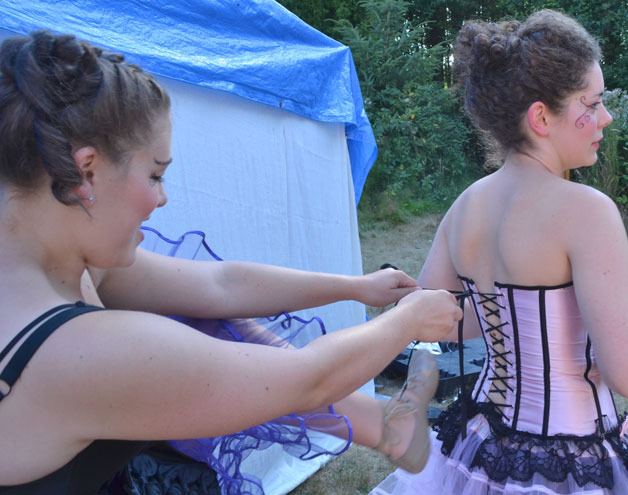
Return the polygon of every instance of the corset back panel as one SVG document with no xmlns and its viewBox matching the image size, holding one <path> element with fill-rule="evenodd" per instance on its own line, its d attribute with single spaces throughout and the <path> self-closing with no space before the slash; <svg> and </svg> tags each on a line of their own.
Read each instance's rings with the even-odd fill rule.
<svg viewBox="0 0 628 495">
<path fill-rule="evenodd" d="M 628 418 L 621 424 L 610 392 L 601 379 L 588 333 L 584 325 L 572 283 L 549 287 L 519 286 L 495 283 L 490 293 L 481 293 L 471 279 L 460 277 L 465 290 L 456 294 L 458 300 L 470 302 L 478 319 L 488 354 L 471 394 L 466 389 L 464 371 L 464 346 L 460 347 L 458 355 L 461 376 L 459 397 L 434 421 L 433 449 L 427 465 L 421 473 L 413 475 L 399 469 L 387 477 L 370 495 L 464 495 L 531 494 L 562 495 L 574 493 L 628 495 Z M 463 336 L 463 328 L 458 327 L 459 345 Z"/>
<path fill-rule="evenodd" d="M 587 333 L 576 300 L 573 285 L 569 284 L 553 287 L 522 287 L 496 283 L 494 294 L 479 293 L 472 280 L 461 277 L 475 309 L 487 348 L 487 358 L 471 395 L 476 402 L 490 402 L 496 405 L 504 424 L 516 430 L 547 436 L 564 434 L 581 436 L 593 434 L 598 430 L 598 418 L 605 428 L 617 426 L 618 418 L 610 392 L 601 379 Z"/>
</svg>

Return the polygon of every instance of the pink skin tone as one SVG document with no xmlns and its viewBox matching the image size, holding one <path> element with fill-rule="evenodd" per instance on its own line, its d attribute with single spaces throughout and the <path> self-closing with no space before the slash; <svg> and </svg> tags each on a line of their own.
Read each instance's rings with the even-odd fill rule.
<svg viewBox="0 0 628 495">
<path fill-rule="evenodd" d="M 603 131 L 612 121 L 612 117 L 604 106 L 602 99 L 604 88 L 604 81 L 601 69 L 598 63 L 594 63 L 586 77 L 587 86 L 583 91 L 579 92 L 568 98 L 565 108 L 556 128 L 550 137 L 564 169 L 568 169 L 593 165 L 597 160 L 597 154 L 603 135 Z"/>
<path fill-rule="evenodd" d="M 91 232 L 87 238 L 91 240 L 86 256 L 87 264 L 94 267 L 103 268 L 130 266 L 135 259 L 136 249 L 143 238 L 139 228 L 155 209 L 166 204 L 167 198 L 162 182 L 165 171 L 170 162 L 171 126 L 169 115 L 164 115 L 155 121 L 152 141 L 130 153 L 128 163 L 114 165 L 105 157 L 92 147 L 80 148 L 74 152 L 74 158 L 86 179 L 76 192 L 82 198 L 95 197 L 93 202 L 85 201 L 84 205 L 89 212 L 90 218 L 87 227 Z"/>
<path fill-rule="evenodd" d="M 143 239 L 143 235 L 139 227 L 155 209 L 166 205 L 167 198 L 163 183 L 163 176 L 170 161 L 171 122 L 167 115 L 155 122 L 154 138 L 148 146 L 139 149 L 133 153 L 127 165 L 102 167 L 100 173 L 105 175 L 105 180 L 100 179 L 106 188 L 100 187 L 98 198 L 103 197 L 92 205 L 86 203 L 93 218 L 96 222 L 100 217 L 117 219 L 108 225 L 105 240 L 116 243 L 117 248 L 108 249 L 109 252 L 118 252 L 124 255 L 110 263 L 118 267 L 130 266 L 135 259 L 136 249 Z M 353 439 L 356 443 L 373 448 L 377 447 L 381 440 L 383 431 L 383 403 L 359 393 L 354 393 L 335 404 L 337 412 L 349 416 L 353 427 Z M 411 414 L 394 420 L 394 427 L 407 433 L 398 442 L 386 447 L 381 450 L 393 459 L 402 455 L 406 450 L 411 440 L 415 419 Z M 91 278 L 86 270 L 82 277 L 81 288 L 85 300 L 89 303 L 104 306 L 97 293 Z M 113 215 L 111 209 L 117 210 Z"/>
</svg>

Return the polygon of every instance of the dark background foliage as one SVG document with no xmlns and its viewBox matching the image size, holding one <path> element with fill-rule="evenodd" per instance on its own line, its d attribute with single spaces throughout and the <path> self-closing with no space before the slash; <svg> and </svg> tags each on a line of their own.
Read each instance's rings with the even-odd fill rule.
<svg viewBox="0 0 628 495">
<path fill-rule="evenodd" d="M 600 41 L 604 55 L 602 62 L 608 93 L 606 99 L 616 121 L 606 132 L 598 166 L 574 174 L 575 179 L 587 182 L 603 190 L 623 206 L 628 205 L 628 97 L 625 92 L 628 87 L 628 2 L 595 0 L 361 0 L 278 0 L 287 8 L 318 29 L 350 47 L 357 67 L 367 112 L 375 133 L 379 149 L 378 159 L 368 178 L 360 207 L 361 217 L 402 222 L 406 215 L 443 210 L 465 186 L 486 172 L 487 157 L 478 137 L 462 111 L 459 99 L 451 88 L 451 52 L 452 44 L 463 22 L 468 19 L 498 20 L 507 19 L 523 19 L 532 12 L 544 8 L 554 8 L 574 16 Z"/>
</svg>

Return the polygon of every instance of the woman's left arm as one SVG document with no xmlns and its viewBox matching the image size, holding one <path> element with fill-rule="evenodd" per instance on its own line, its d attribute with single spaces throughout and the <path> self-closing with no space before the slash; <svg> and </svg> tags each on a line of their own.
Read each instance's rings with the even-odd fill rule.
<svg viewBox="0 0 628 495">
<path fill-rule="evenodd" d="M 102 271 L 89 269 L 99 295 L 106 307 L 121 309 L 130 309 L 161 314 L 177 314 L 191 317 L 212 318 L 253 317 L 320 306 L 342 300 L 356 300 L 372 306 L 383 306 L 394 302 L 416 289 L 416 282 L 402 271 L 391 269 L 380 270 L 364 276 L 354 276 L 312 272 L 256 263 L 223 261 L 218 262 L 185 260 L 169 257 L 138 249 L 135 262 L 129 267 Z"/>
<path fill-rule="evenodd" d="M 591 338 L 597 363 L 604 379 L 610 388 L 624 396 L 628 395 L 628 361 L 625 356 L 628 345 L 628 308 L 627 304 L 628 284 L 628 241 L 622 219 L 616 206 L 609 198 L 598 192 L 588 189 L 589 194 L 582 203 L 574 203 L 568 206 L 573 210 L 571 217 L 566 223 L 568 227 L 567 247 L 578 304 L 585 324 Z"/>
</svg>

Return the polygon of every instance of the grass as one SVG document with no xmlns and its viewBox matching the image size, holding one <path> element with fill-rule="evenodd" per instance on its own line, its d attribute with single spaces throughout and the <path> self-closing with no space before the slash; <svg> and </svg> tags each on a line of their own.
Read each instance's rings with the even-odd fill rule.
<svg viewBox="0 0 628 495">
<path fill-rule="evenodd" d="M 353 444 L 347 452 L 331 461 L 317 473 L 289 494 L 294 495 L 359 495 L 366 494 L 391 472 L 395 469 L 384 456 L 365 447 Z"/>
</svg>

